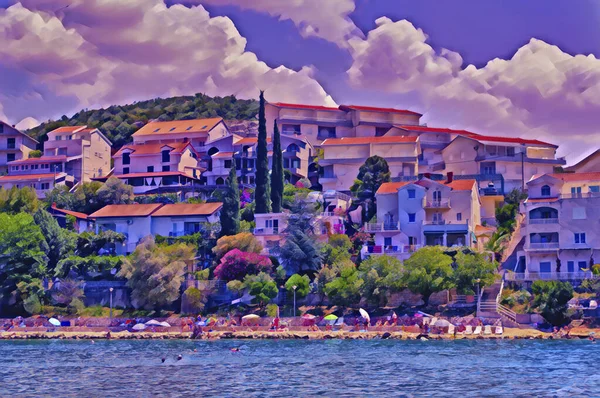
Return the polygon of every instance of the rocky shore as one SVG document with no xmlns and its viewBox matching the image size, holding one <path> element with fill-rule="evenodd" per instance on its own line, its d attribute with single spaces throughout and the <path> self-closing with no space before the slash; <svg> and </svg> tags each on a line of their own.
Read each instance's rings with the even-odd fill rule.
<svg viewBox="0 0 600 398">
<path fill-rule="evenodd" d="M 474 339 L 479 340 L 552 339 L 558 338 L 549 333 L 545 333 L 535 329 L 527 329 L 505 328 L 503 335 L 460 335 L 454 336 L 446 334 L 430 334 L 425 336 L 421 334 L 397 331 L 371 331 L 367 332 L 345 331 L 280 331 L 276 332 L 270 331 L 222 331 L 206 332 L 195 338 L 199 340 L 238 339 L 290 339 L 313 340 L 334 339 L 363 340 L 382 339 L 405 340 L 416 340 L 424 337 L 428 340 Z M 105 339 L 124 340 L 169 339 L 192 339 L 192 332 L 138 332 L 132 333 L 127 331 L 115 332 L 99 332 L 73 331 L 65 332 L 59 331 L 41 332 L 37 331 L 31 332 L 14 330 L 0 333 L 0 340 L 52 339 L 71 340 L 101 340 Z M 593 329 L 580 328 L 571 330 L 570 337 L 575 339 L 580 338 L 588 338 L 592 332 L 597 332 Z"/>
</svg>

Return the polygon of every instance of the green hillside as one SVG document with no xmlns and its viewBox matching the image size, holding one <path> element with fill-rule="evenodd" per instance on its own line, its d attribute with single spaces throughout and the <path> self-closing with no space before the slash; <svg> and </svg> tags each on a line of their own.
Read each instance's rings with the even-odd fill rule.
<svg viewBox="0 0 600 398">
<path fill-rule="evenodd" d="M 64 125 L 86 125 L 92 128 L 99 128 L 112 142 L 114 147 L 119 147 L 126 143 L 131 142 L 131 135 L 150 120 L 157 119 L 161 121 L 180 120 L 214 117 L 221 117 L 227 120 L 249 120 L 254 118 L 258 110 L 258 102 L 254 100 L 237 100 L 235 96 L 219 97 L 210 97 L 203 94 L 197 94 L 193 96 L 170 97 L 165 99 L 159 98 L 137 102 L 126 105 L 114 105 L 104 109 L 83 110 L 69 118 L 65 115 L 59 120 L 46 122 L 35 128 L 28 130 L 27 133 L 41 142 L 47 141 L 46 133 Z"/>
</svg>

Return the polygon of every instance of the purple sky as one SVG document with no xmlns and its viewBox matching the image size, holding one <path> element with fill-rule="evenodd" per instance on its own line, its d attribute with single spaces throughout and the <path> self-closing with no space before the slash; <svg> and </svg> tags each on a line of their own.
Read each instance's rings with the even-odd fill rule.
<svg viewBox="0 0 600 398">
<path fill-rule="evenodd" d="M 0 0 L 0 112 L 0 116 L 14 124 L 27 117 L 43 120 L 75 112 L 80 109 L 163 96 L 204 92 L 211 95 L 236 94 L 241 97 L 254 97 L 258 89 L 266 89 L 268 100 L 330 104 L 352 103 L 408 108 L 425 113 L 423 121 L 431 125 L 468 128 L 483 133 L 516 136 L 533 136 L 561 144 L 561 154 L 573 159 L 592 149 L 600 139 L 596 126 L 600 124 L 600 61 L 585 56 L 592 53 L 600 58 L 600 2 L 592 0 L 515 0 L 493 1 L 470 0 L 450 1 L 426 0 L 303 0 L 303 4 L 273 0 L 165 0 L 129 0 L 126 4 L 117 0 Z M 187 8 L 172 6 L 182 2 Z"/>
</svg>

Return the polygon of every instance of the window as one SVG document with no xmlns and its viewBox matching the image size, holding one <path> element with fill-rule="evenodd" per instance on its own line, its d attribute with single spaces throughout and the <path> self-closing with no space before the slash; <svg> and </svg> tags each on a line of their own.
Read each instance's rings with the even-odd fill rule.
<svg viewBox="0 0 600 398">
<path fill-rule="evenodd" d="M 376 127 L 375 136 L 378 137 L 384 136 L 389 130 L 389 128 L 383 127 Z"/>
<path fill-rule="evenodd" d="M 416 190 L 414 189 L 409 189 L 407 190 L 408 194 L 408 198 L 410 199 L 414 199 L 416 196 Z"/>
<path fill-rule="evenodd" d="M 154 172 L 154 166 L 147 166 L 147 172 Z"/>
<path fill-rule="evenodd" d="M 572 197 L 581 197 L 582 189 L 581 187 L 571 187 L 571 193 Z"/>
<path fill-rule="evenodd" d="M 230 169 L 232 166 L 232 160 L 230 159 L 224 161 L 224 167 Z"/>
<path fill-rule="evenodd" d="M 7 148 L 10 149 L 15 149 L 16 147 L 16 142 L 15 138 L 8 138 L 7 141 Z"/>
<path fill-rule="evenodd" d="M 318 126 L 318 138 L 324 139 L 327 138 L 335 138 L 336 136 L 336 128 L 334 127 L 330 127 Z"/>
<path fill-rule="evenodd" d="M 416 214 L 414 213 L 408 213 L 408 222 L 411 223 L 415 223 L 416 221 Z"/>
<path fill-rule="evenodd" d="M 286 152 L 291 153 L 295 153 L 300 152 L 300 147 L 297 145 L 293 143 L 287 146 L 289 147 L 286 148 Z"/>
<path fill-rule="evenodd" d="M 575 207 L 571 210 L 573 211 L 572 218 L 576 220 L 586 219 L 586 208 L 584 207 Z"/>
<path fill-rule="evenodd" d="M 513 147 L 508 147 L 507 150 L 507 156 L 514 157 L 515 155 L 515 148 Z"/>
<path fill-rule="evenodd" d="M 575 271 L 574 266 L 574 261 L 568 261 L 567 264 L 567 272 L 573 272 Z"/>
<path fill-rule="evenodd" d="M 480 173 L 483 174 L 496 174 L 496 166 L 495 162 L 482 162 L 480 168 Z"/>
<path fill-rule="evenodd" d="M 123 153 L 122 162 L 123 165 L 129 165 L 130 163 L 130 153 Z"/>
<path fill-rule="evenodd" d="M 579 261 L 578 263 L 578 267 L 580 271 L 588 268 L 588 263 L 585 261 Z"/>
<path fill-rule="evenodd" d="M 550 273 L 552 268 L 552 263 L 550 262 L 540 262 L 539 267 L 540 265 L 540 272 L 543 273 Z"/>
<path fill-rule="evenodd" d="M 15 160 L 15 156 L 17 156 L 13 153 L 8 153 L 7 156 L 7 162 L 10 162 Z"/>
<path fill-rule="evenodd" d="M 550 186 L 546 185 L 545 185 L 541 187 L 541 196 L 547 197 L 551 195 L 551 191 Z"/>
<path fill-rule="evenodd" d="M 575 233 L 574 236 L 574 242 L 577 244 L 585 244 L 586 242 L 586 234 L 584 233 Z"/>
<path fill-rule="evenodd" d="M 130 168 L 128 167 L 124 167 L 123 170 L 123 174 L 129 174 Z"/>
<path fill-rule="evenodd" d="M 301 133 L 301 126 L 299 125 L 283 124 L 282 126 L 282 130 L 281 132 L 288 135 L 299 134 Z"/>
<path fill-rule="evenodd" d="M 392 244 L 392 238 L 390 237 L 385 237 L 384 240 L 384 246 L 391 246 Z"/>
<path fill-rule="evenodd" d="M 169 172 L 170 170 L 170 166 L 168 165 L 164 165 L 166 166 L 162 166 L 162 171 L 165 172 Z"/>
<path fill-rule="evenodd" d="M 462 221 L 462 213 L 457 213 L 456 216 L 457 221 Z"/>
<path fill-rule="evenodd" d="M 161 152 L 162 156 L 162 161 L 163 163 L 168 162 L 170 162 L 170 150 L 164 150 Z"/>
<path fill-rule="evenodd" d="M 67 136 L 66 137 L 67 140 L 72 140 L 73 136 L 74 135 L 69 135 Z"/>
<path fill-rule="evenodd" d="M 62 136 L 58 135 L 60 136 L 56 136 L 56 141 L 61 141 L 62 140 Z"/>
<path fill-rule="evenodd" d="M 596 185 L 597 186 L 589 186 L 589 192 L 592 193 L 600 193 L 600 186 Z"/>
<path fill-rule="evenodd" d="M 273 226 L 273 220 L 265 220 L 265 227 L 268 228 L 272 228 Z"/>
<path fill-rule="evenodd" d="M 41 183 L 41 189 L 43 190 L 47 190 L 49 189 L 49 185 L 51 184 L 47 183 Z"/>
<path fill-rule="evenodd" d="M 253 176 L 249 176 L 249 184 L 253 184 L 251 185 L 255 184 L 255 177 Z"/>
</svg>

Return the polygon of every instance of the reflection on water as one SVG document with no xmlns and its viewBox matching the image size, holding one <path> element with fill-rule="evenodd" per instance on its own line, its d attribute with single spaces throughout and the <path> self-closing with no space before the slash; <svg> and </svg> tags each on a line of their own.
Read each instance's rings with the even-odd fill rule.
<svg viewBox="0 0 600 398">
<path fill-rule="evenodd" d="M 591 344 L 588 340 L 566 341 L 344 341 L 340 340 L 318 341 L 96 341 L 56 341 L 0 341 L 0 397 L 13 396 L 109 397 L 116 396 L 237 396 L 431 396 L 477 397 L 486 396 L 591 396 L 600 394 L 600 378 L 595 371 L 600 352 L 600 344 Z M 231 352 L 231 347 L 241 347 L 241 352 Z M 176 360 L 180 353 L 184 359 Z"/>
</svg>

